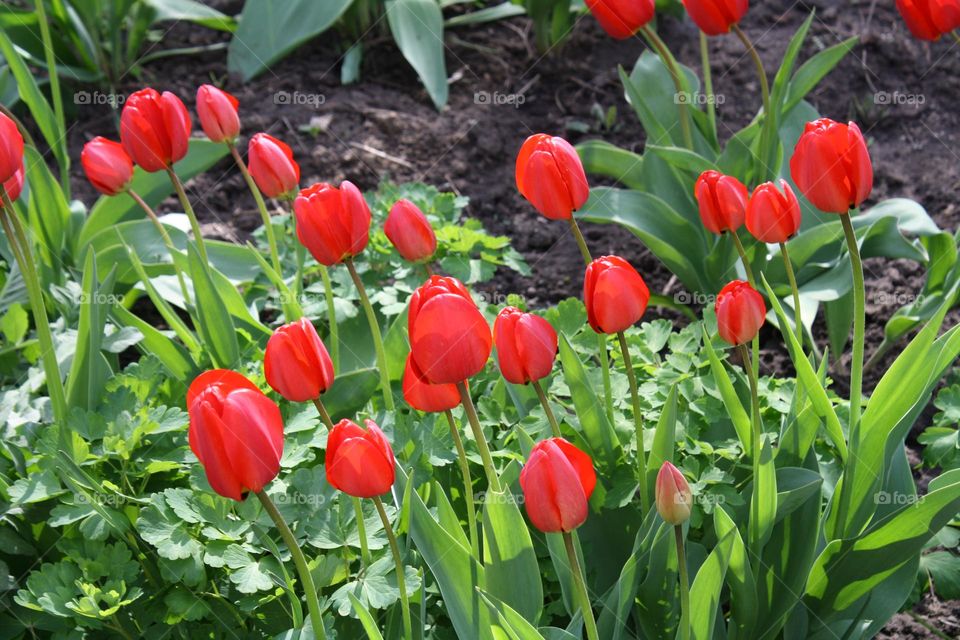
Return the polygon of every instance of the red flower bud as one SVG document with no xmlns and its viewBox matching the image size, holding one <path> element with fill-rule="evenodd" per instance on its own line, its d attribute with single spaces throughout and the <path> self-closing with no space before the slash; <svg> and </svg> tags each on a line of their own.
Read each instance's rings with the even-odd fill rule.
<svg viewBox="0 0 960 640">
<path fill-rule="evenodd" d="M 328 435 L 325 464 L 327 481 L 335 488 L 351 496 L 359 498 L 368 498 L 380 495 L 390 490 L 395 480 L 395 458 L 389 442 L 375 422 L 369 419 L 365 421 L 366 430 L 349 420 L 345 419 L 335 425 Z"/>
<path fill-rule="evenodd" d="M 641 27 L 647 23 L 653 18 L 655 10 L 655 0 L 587 0 L 585 4 L 607 34 L 616 39 L 625 39 L 631 36 Z"/>
<path fill-rule="evenodd" d="M 896 0 L 896 6 L 912 34 L 919 39 L 934 41 L 957 28 L 960 27 L 960 0 Z"/>
<path fill-rule="evenodd" d="M 578 209 L 588 200 L 589 188 L 582 164 L 574 148 L 562 138 L 545 134 L 536 134 L 527 138 L 519 151 L 516 162 L 516 182 L 518 190 L 541 214 L 550 219 L 571 219 L 573 211 Z"/>
<path fill-rule="evenodd" d="M 698 202 L 700 217 L 705 227 L 714 234 L 721 234 L 726 231 L 735 231 L 742 227 L 749 197 L 747 189 L 736 177 L 726 175 L 714 170 L 708 170 L 701 174 L 695 184 L 695 195 Z"/>
<path fill-rule="evenodd" d="M 21 134 L 15 122 L 4 114 L 0 112 L 0 183 L 5 183 L 12 178 L 17 171 L 22 169 L 24 148 L 24 142 Z"/>
<path fill-rule="evenodd" d="M 265 133 L 257 133 L 251 139 L 248 145 L 248 169 L 260 191 L 269 198 L 293 197 L 298 188 L 300 177 L 300 167 L 294 159 L 291 148 L 283 142 Z"/>
<path fill-rule="evenodd" d="M 96 137 L 85 144 L 81 154 L 81 163 L 88 179 L 97 190 L 105 195 L 112 196 L 126 191 L 133 176 L 133 163 L 121 144 L 102 137 Z"/>
<path fill-rule="evenodd" d="M 327 183 L 319 183 L 300 191 L 294 202 L 297 235 L 299 240 L 310 252 L 317 261 L 326 266 L 331 266 L 362 252 L 368 243 L 371 217 L 370 210 L 359 189 L 349 181 L 343 181 L 338 189 Z"/>
<path fill-rule="evenodd" d="M 402 386 L 405 400 L 413 408 L 423 412 L 442 412 L 454 408 L 460 404 L 461 400 L 460 393 L 455 384 L 431 384 L 423 375 L 411 354 L 407 359 Z"/>
<path fill-rule="evenodd" d="M 429 260 L 435 253 L 437 246 L 437 240 L 434 232 L 427 218 L 417 206 L 408 200 L 402 199 L 396 202 L 391 209 L 384 225 L 385 234 L 404 259 L 411 262 L 417 262 Z"/>
<path fill-rule="evenodd" d="M 655 497 L 655 503 L 658 512 L 665 522 L 671 525 L 681 525 L 689 519 L 691 514 L 692 496 L 689 486 L 684 476 L 673 464 L 665 461 L 661 467 L 656 480 Z"/>
<path fill-rule="evenodd" d="M 286 399 L 295 402 L 313 401 L 328 389 L 334 383 L 334 371 L 331 359 L 313 324 L 306 317 L 296 321 L 282 326 L 275 331 L 268 341 L 264 357 L 264 374 L 269 385 Z"/>
<path fill-rule="evenodd" d="M 192 122 L 182 101 L 171 92 L 159 93 L 150 87 L 131 94 L 122 109 L 120 135 L 122 144 L 133 161 L 147 172 L 155 172 L 167 169 L 187 155 Z"/>
<path fill-rule="evenodd" d="M 727 342 L 733 345 L 740 345 L 749 342 L 754 338 L 765 321 L 766 309 L 762 296 L 745 281 L 735 280 L 723 287 L 716 299 L 715 308 L 719 335 Z"/>
<path fill-rule="evenodd" d="M 563 438 L 550 438 L 535 445 L 521 471 L 519 480 L 522 488 L 527 515 L 534 526 L 545 533 L 570 532 L 583 524 L 588 514 L 588 502 L 596 485 L 596 475 L 590 456 Z"/>
<path fill-rule="evenodd" d="M 584 285 L 584 300 L 590 325 L 598 333 L 613 334 L 624 330 L 636 323 L 644 315 L 650 296 L 648 288 L 639 273 L 623 258 L 616 256 L 605 256 L 594 260 L 586 269 Z"/>
<path fill-rule="evenodd" d="M 210 485 L 217 494 L 240 501 L 248 491 L 258 492 L 278 474 L 284 445 L 282 417 L 278 406 L 244 376 L 230 370 L 210 370 L 197 377 L 188 388 L 187 404 L 190 421 L 188 434 L 191 449 L 204 467 Z"/>
<path fill-rule="evenodd" d="M 455 384 L 466 380 L 483 369 L 492 350 L 492 338 L 489 326 L 463 284 L 454 277 L 431 276 L 410 298 L 408 317 L 408 330 L 411 347 L 411 356 L 426 379 L 433 384 Z"/>
<path fill-rule="evenodd" d="M 1 185 L 11 202 L 15 201 L 20 197 L 24 182 L 24 169 L 22 163 L 15 173 Z M 3 208 L 3 202 L 1 197 L 0 200 L 0 208 Z"/>
<path fill-rule="evenodd" d="M 748 10 L 749 0 L 683 0 L 683 4 L 691 18 L 704 33 L 710 36 L 714 36 L 728 33 L 733 25 L 739 23 L 742 18 Z"/>
<path fill-rule="evenodd" d="M 552 326 L 542 317 L 529 313 L 525 313 L 514 307 L 505 307 L 498 315 L 494 324 L 494 337 L 500 369 L 503 376 L 507 381 L 516 384 L 523 384 L 543 378 L 550 374 L 558 349 L 558 337 Z"/>
<path fill-rule="evenodd" d="M 780 179 L 781 194 L 774 183 L 768 182 L 757 186 L 748 204 L 745 221 L 747 229 L 757 240 L 767 243 L 779 243 L 784 242 L 798 231 L 801 223 L 801 211 L 799 202 L 787 181 Z"/>
<path fill-rule="evenodd" d="M 238 100 L 231 94 L 209 84 L 204 84 L 197 91 L 197 110 L 203 131 L 211 141 L 232 143 L 238 137 L 240 130 L 240 122 L 238 112 Z"/>
<path fill-rule="evenodd" d="M 821 211 L 843 214 L 860 205 L 871 193 L 873 181 L 873 170 L 866 144 L 859 128 L 853 121 L 845 125 L 826 118 L 822 118 L 807 124 L 797 143 L 790 164 L 793 181 L 810 202 Z"/>
</svg>

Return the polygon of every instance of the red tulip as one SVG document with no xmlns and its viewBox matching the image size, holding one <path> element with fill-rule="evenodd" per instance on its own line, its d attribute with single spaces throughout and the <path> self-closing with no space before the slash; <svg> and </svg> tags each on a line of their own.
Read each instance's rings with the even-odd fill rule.
<svg viewBox="0 0 960 640">
<path fill-rule="evenodd" d="M 587 0 L 585 4 L 607 34 L 616 39 L 625 39 L 631 36 L 641 27 L 647 23 L 653 18 L 655 10 L 655 0 Z"/>
<path fill-rule="evenodd" d="M 8 198 L 11 202 L 15 202 L 20 197 L 24 182 L 24 170 L 22 164 L 9 179 L 7 179 L 2 185 L 2 187 L 6 193 Z M 3 202 L 1 197 L 0 200 L 0 208 L 3 208 Z"/>
<path fill-rule="evenodd" d="M 625 260 L 617 256 L 605 256 L 594 260 L 586 269 L 584 288 L 584 300 L 590 325 L 598 333 L 613 334 L 624 330 L 636 323 L 644 315 L 650 296 L 648 288 L 639 273 Z"/>
<path fill-rule="evenodd" d="M 334 371 L 331 359 L 313 324 L 306 317 L 299 320 L 282 326 L 275 331 L 268 341 L 264 357 L 264 374 L 269 385 L 286 399 L 295 402 L 314 401 L 334 383 Z"/>
<path fill-rule="evenodd" d="M 688 484 L 682 473 L 670 462 L 664 462 L 656 478 L 655 501 L 657 510 L 665 522 L 675 526 L 683 524 L 691 517 L 692 495 Z"/>
<path fill-rule="evenodd" d="M 726 231 L 736 231 L 741 227 L 744 221 L 749 196 L 746 186 L 735 177 L 726 175 L 714 170 L 707 170 L 700 175 L 695 185 L 695 195 L 698 202 L 700 217 L 705 227 L 714 234 L 721 234 Z"/>
<path fill-rule="evenodd" d="M 122 144 L 133 161 L 147 172 L 154 172 L 168 169 L 187 154 L 192 122 L 182 101 L 171 92 L 159 93 L 150 87 L 131 94 L 122 109 L 120 135 Z"/>
<path fill-rule="evenodd" d="M 550 219 L 571 219 L 573 211 L 578 209 L 588 200 L 589 188 L 582 164 L 574 148 L 562 138 L 545 134 L 536 134 L 527 138 L 519 151 L 516 162 L 516 182 L 518 190 L 541 214 Z"/>
<path fill-rule="evenodd" d="M 423 412 L 441 412 L 455 408 L 462 401 L 459 392 L 455 384 L 432 384 L 426 379 L 413 358 L 411 353 L 407 358 L 402 385 L 404 398 L 411 407 Z"/>
<path fill-rule="evenodd" d="M 558 337 L 552 326 L 542 317 L 529 313 L 525 313 L 514 307 L 505 307 L 498 315 L 494 325 L 494 337 L 500 369 L 503 376 L 507 381 L 516 384 L 523 384 L 543 378 L 550 374 L 558 349 Z"/>
<path fill-rule="evenodd" d="M 716 299 L 715 308 L 719 335 L 727 342 L 733 345 L 740 345 L 749 342 L 754 338 L 765 321 L 766 309 L 762 296 L 751 286 L 746 281 L 735 280 L 723 287 Z"/>
<path fill-rule="evenodd" d="M 960 0 L 896 0 L 896 6 L 912 34 L 919 39 L 934 41 L 957 28 L 960 27 Z"/>
<path fill-rule="evenodd" d="M 24 142 L 21 134 L 15 122 L 4 114 L 0 112 L 0 183 L 5 183 L 12 178 L 17 171 L 23 167 Z"/>
<path fill-rule="evenodd" d="M 359 189 L 349 181 L 343 181 L 338 188 L 326 183 L 319 183 L 300 191 L 294 202 L 297 235 L 299 240 L 310 252 L 317 261 L 326 266 L 337 264 L 362 252 L 368 243 L 371 218 L 370 210 Z"/>
<path fill-rule="evenodd" d="M 390 490 L 395 480 L 395 459 L 390 444 L 383 433 L 373 420 L 365 420 L 366 431 L 350 420 L 344 419 L 335 425 L 328 435 L 325 465 L 327 481 L 335 488 L 353 497 L 368 498 L 378 496 Z"/>
<path fill-rule="evenodd" d="M 780 184 L 782 192 L 771 181 L 757 186 L 748 204 L 745 221 L 747 229 L 757 240 L 767 243 L 778 243 L 785 242 L 799 230 L 801 219 L 801 211 L 799 201 L 787 182 L 781 179 Z"/>
<path fill-rule="evenodd" d="M 596 475 L 590 456 L 562 438 L 551 438 L 535 444 L 520 474 L 520 482 L 524 497 L 524 502 L 529 519 L 536 528 L 546 533 L 569 532 L 583 524 L 588 514 L 588 502 L 596 485 Z"/>
<path fill-rule="evenodd" d="M 492 349 L 492 338 L 489 326 L 462 283 L 453 277 L 431 276 L 410 298 L 408 317 L 408 330 L 411 347 L 411 356 L 426 379 L 433 384 L 453 384 L 461 382 L 480 372 L 484 367 Z"/>
<path fill-rule="evenodd" d="M 294 159 L 291 148 L 281 141 L 265 133 L 258 133 L 253 136 L 248 145 L 248 169 L 260 191 L 269 198 L 282 198 L 293 197 L 298 188 L 300 177 L 300 167 Z"/>
<path fill-rule="evenodd" d="M 826 118 L 822 118 L 807 124 L 796 145 L 790 164 L 793 181 L 810 202 L 821 211 L 842 214 L 860 205 L 871 193 L 873 181 L 873 170 L 866 144 L 859 128 L 853 121 L 845 125 Z"/>
<path fill-rule="evenodd" d="M 402 199 L 396 202 L 391 209 L 384 225 L 385 234 L 404 259 L 411 262 L 428 261 L 434 254 L 437 247 L 437 240 L 434 232 L 427 218 L 417 206 L 408 200 Z"/>
<path fill-rule="evenodd" d="M 728 33 L 733 25 L 739 23 L 748 10 L 749 0 L 683 0 L 683 4 L 691 18 L 705 34 L 712 36 Z"/>
<path fill-rule="evenodd" d="M 191 449 L 204 467 L 210 485 L 218 494 L 240 501 L 248 491 L 258 492 L 278 474 L 284 445 L 282 417 L 278 406 L 244 376 L 229 370 L 210 370 L 198 376 L 188 388 L 187 404 L 190 421 L 188 434 Z"/>
<path fill-rule="evenodd" d="M 81 154 L 81 163 L 88 179 L 97 190 L 105 195 L 112 196 L 126 191 L 133 176 L 133 163 L 122 144 L 98 136 L 85 144 Z"/>
<path fill-rule="evenodd" d="M 197 109 L 202 128 L 207 137 L 214 142 L 225 142 L 232 143 L 238 137 L 240 129 L 240 122 L 238 112 L 238 100 L 231 94 L 209 84 L 204 84 L 197 91 Z"/>
</svg>

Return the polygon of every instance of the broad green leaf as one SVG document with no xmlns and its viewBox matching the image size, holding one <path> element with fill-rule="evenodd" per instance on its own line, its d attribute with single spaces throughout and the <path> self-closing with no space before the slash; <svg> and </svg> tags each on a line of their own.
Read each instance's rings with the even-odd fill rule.
<svg viewBox="0 0 960 640">
<path fill-rule="evenodd" d="M 448 87 L 444 55 L 445 51 L 442 13 L 435 0 L 387 0 L 385 9 L 389 26 L 398 47 L 405 58 L 416 71 L 435 105 L 439 110 L 446 104 L 448 96 Z"/>
<path fill-rule="evenodd" d="M 66 381 L 66 393 L 69 406 L 91 410 L 96 408 L 102 399 L 104 387 L 112 374 L 111 368 L 101 350 L 104 329 L 109 310 L 112 306 L 114 272 L 112 271 L 103 282 L 99 282 L 97 275 L 96 256 L 89 250 L 85 261 L 76 348 L 72 365 Z"/>
<path fill-rule="evenodd" d="M 569 343 L 565 335 L 561 335 L 559 341 L 559 352 L 565 380 L 569 388 L 580 425 L 582 435 L 590 447 L 595 459 L 602 457 L 605 466 L 612 467 L 619 460 L 621 444 L 613 427 L 608 421 L 603 403 L 597 396 L 587 376 L 586 369 Z"/>
<path fill-rule="evenodd" d="M 499 621 L 501 630 L 506 633 L 509 640 L 545 640 L 537 628 L 522 615 L 508 605 L 491 594 L 481 590 L 480 595 L 494 617 Z"/>
<path fill-rule="evenodd" d="M 322 397 L 323 402 L 332 418 L 336 420 L 355 415 L 355 413 L 363 408 L 376 391 L 379 385 L 379 375 L 376 368 L 363 368 L 336 375 L 334 383 Z"/>
<path fill-rule="evenodd" d="M 854 36 L 844 41 L 822 50 L 803 63 L 793 76 L 787 88 L 785 100 L 781 112 L 786 113 L 799 103 L 803 98 L 819 84 L 820 80 L 834 68 L 859 41 L 859 36 Z"/>
<path fill-rule="evenodd" d="M 30 147 L 24 147 L 24 164 L 29 185 L 29 198 L 28 209 L 30 224 L 35 236 L 42 240 L 42 249 L 45 262 L 56 273 L 61 273 L 70 263 L 70 257 L 62 254 L 69 228 L 70 209 L 60 185 L 48 169 L 45 161 L 38 151 Z M 65 257 L 68 264 L 64 265 Z"/>
<path fill-rule="evenodd" d="M 673 462 L 676 445 L 677 405 L 677 385 L 672 385 L 669 391 L 656 426 L 653 443 L 647 459 L 647 487 L 654 487 L 656 476 L 664 462 Z"/>
<path fill-rule="evenodd" d="M 236 330 L 233 320 L 222 300 L 210 274 L 211 268 L 202 259 L 195 245 L 191 243 L 188 247 L 188 252 L 191 278 L 194 284 L 195 295 L 198 302 L 195 309 L 197 325 L 205 347 L 208 349 L 215 364 L 224 368 L 231 368 L 237 366 L 240 356 Z"/>
<path fill-rule="evenodd" d="M 735 528 L 731 528 L 718 541 L 715 547 L 697 572 L 690 587 L 690 615 L 691 637 L 695 640 L 712 640 L 722 588 L 734 545 Z M 720 508 L 714 513 L 723 513 Z M 715 516 L 715 520 L 721 516 Z"/>
<path fill-rule="evenodd" d="M 172 376 L 181 380 L 191 379 L 196 370 L 196 365 L 185 348 L 150 324 L 144 321 L 120 305 L 115 305 L 111 311 L 112 318 L 121 325 L 135 328 L 143 337 L 138 346 L 144 355 L 151 354 L 157 357 Z"/>
<path fill-rule="evenodd" d="M 693 151 L 681 147 L 653 145 L 646 145 L 645 154 L 656 154 L 675 167 L 691 173 L 698 176 L 705 171 L 710 170 L 718 170 L 718 166 L 710 160 Z"/>
<path fill-rule="evenodd" d="M 453 16 L 447 19 L 444 24 L 448 27 L 452 27 L 481 24 L 496 21 L 527 14 L 525 8 L 508 0 L 498 4 L 473 11 Z"/>
<path fill-rule="evenodd" d="M 354 612 L 356 613 L 367 636 L 368 640 L 384 640 L 382 635 L 377 627 L 375 619 L 353 593 L 349 593 L 348 596 Z"/>
<path fill-rule="evenodd" d="M 485 494 L 482 521 L 483 528 L 484 568 L 486 579 L 486 588 L 490 593 L 516 610 L 525 618 L 535 623 L 541 616 L 543 605 L 543 595 L 540 571 L 529 530 L 519 509 L 516 498 L 507 487 L 499 493 L 489 489 Z"/>
<path fill-rule="evenodd" d="M 812 497 L 819 494 L 824 479 L 818 473 L 802 467 L 786 467 L 776 469 L 776 482 L 777 496 L 775 521 L 779 522 L 795 511 Z"/>
<path fill-rule="evenodd" d="M 741 402 L 737 394 L 732 381 L 726 369 L 714 350 L 710 337 L 704 327 L 704 338 L 703 342 L 708 358 L 712 374 L 728 414 L 732 421 L 745 456 L 752 456 L 752 432 L 751 419 Z"/>
<path fill-rule="evenodd" d="M 714 510 L 714 526 L 721 541 L 730 534 L 732 541 L 727 572 L 725 578 L 730 590 L 730 628 L 736 632 L 727 635 L 737 638 L 750 638 L 755 623 L 757 604 L 757 596 L 755 580 L 751 569 L 749 556 L 743 540 L 733 520 L 722 507 Z"/>
<path fill-rule="evenodd" d="M 606 176 L 619 182 L 628 188 L 638 190 L 643 190 L 642 170 L 643 156 L 621 148 L 602 140 L 588 140 L 577 145 L 576 149 L 582 162 L 586 173 Z"/>
<path fill-rule="evenodd" d="M 777 515 L 777 479 L 772 450 L 768 440 L 763 440 L 760 456 L 758 476 L 753 479 L 755 489 L 751 495 L 751 518 L 748 529 L 748 538 L 751 548 L 755 550 L 761 549 L 768 539 Z M 757 515 L 756 519 L 752 518 L 753 514 Z"/>
<path fill-rule="evenodd" d="M 236 27 L 234 19 L 203 3 L 193 0 L 143 0 L 157 11 L 155 21 L 187 21 L 221 31 L 233 31 Z"/>
</svg>

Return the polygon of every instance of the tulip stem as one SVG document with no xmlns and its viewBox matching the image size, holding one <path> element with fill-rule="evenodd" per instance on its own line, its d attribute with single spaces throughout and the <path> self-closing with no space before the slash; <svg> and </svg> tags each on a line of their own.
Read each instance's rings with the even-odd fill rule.
<svg viewBox="0 0 960 640">
<path fill-rule="evenodd" d="M 958 34 L 957 30 L 954 30 L 950 32 L 951 35 L 958 44 L 960 44 L 960 34 Z"/>
<path fill-rule="evenodd" d="M 365 520 L 361 502 L 359 498 L 353 497 L 352 499 L 358 531 L 358 535 L 361 552 L 361 560 L 364 567 L 368 567 L 371 563 L 371 559 L 366 532 Z"/>
<path fill-rule="evenodd" d="M 679 633 L 677 637 L 680 640 L 689 640 L 690 636 L 690 611 L 689 594 L 690 588 L 683 536 L 683 529 L 682 525 L 675 525 L 674 530 L 676 543 L 678 566 L 678 570 L 680 583 L 681 615 Z"/>
<path fill-rule="evenodd" d="M 73 450 L 67 444 L 67 428 L 65 423 L 68 411 L 66 396 L 62 381 L 54 343 L 44 302 L 41 284 L 27 236 L 12 202 L 4 187 L 0 183 L 0 196 L 3 205 L 0 209 L 0 221 L 7 236 L 10 247 L 20 269 L 28 295 L 28 300 L 33 314 L 38 343 L 40 347 L 47 389 L 50 398 L 55 420 L 58 425 L 59 443 L 64 452 Z"/>
<path fill-rule="evenodd" d="M 592 261 L 592 256 L 587 245 L 584 237 L 575 219 L 572 215 L 568 220 L 570 227 L 586 265 L 589 265 Z"/>
<path fill-rule="evenodd" d="M 717 133 L 716 108 L 713 90 L 712 75 L 710 63 L 708 39 L 705 33 L 701 31 L 699 37 L 701 56 L 702 71 L 707 101 L 707 114 L 714 145 L 717 146 Z"/>
<path fill-rule="evenodd" d="M 397 575 L 397 584 L 401 601 L 404 632 L 406 640 L 413 640 L 411 617 L 405 579 L 404 566 L 395 534 L 385 511 L 382 501 L 379 496 L 374 496 L 373 500 L 384 526 L 395 562 Z"/>
<path fill-rule="evenodd" d="M 580 606 L 586 632 L 589 640 L 600 640 L 593 611 L 582 568 L 579 561 L 571 533 L 564 531 L 562 534 L 572 574 L 580 601 Z"/>
<path fill-rule="evenodd" d="M 162 239 L 170 255 L 172 262 L 184 300 L 185 306 L 191 305 L 191 301 L 184 276 L 174 257 L 178 251 L 174 245 L 166 229 L 154 211 L 142 198 L 137 192 L 132 189 L 128 189 L 127 194 L 142 208 L 156 228 Z"/>
<path fill-rule="evenodd" d="M 389 375 L 383 342 L 378 320 L 359 275 L 351 258 L 347 258 L 344 262 L 357 289 L 361 303 L 367 317 L 374 343 L 382 393 L 387 411 L 393 412 L 395 408 L 391 391 Z"/>
<path fill-rule="evenodd" d="M 292 532 L 273 502 L 264 490 L 256 493 L 262 505 L 273 521 L 290 552 L 303 586 L 314 635 L 318 640 L 325 640 L 326 636 L 317 593 L 306 559 Z"/>
<path fill-rule="evenodd" d="M 548 420 L 554 437 L 561 438 L 562 436 L 559 424 L 554 413 L 549 404 L 548 398 L 539 380 L 532 380 L 531 383 L 537 394 Z"/>
<path fill-rule="evenodd" d="M 637 381 L 630 354 L 627 340 L 624 332 L 620 330 L 617 334 L 621 350 L 622 357 L 630 386 L 637 443 L 637 453 L 638 475 L 641 497 L 642 512 L 646 514 L 650 508 L 650 498 L 648 494 L 646 461 L 643 432 L 643 420 Z"/>
<path fill-rule="evenodd" d="M 745 370 L 747 371 L 751 395 L 752 423 L 752 440 L 751 444 L 753 488 L 751 502 L 751 521 L 750 532 L 759 531 L 759 522 L 760 494 L 759 479 L 761 448 L 761 433 L 762 429 L 759 404 L 757 375 L 750 364 L 750 356 L 746 344 L 739 344 L 737 348 Z M 758 541 L 750 540 L 751 545 Z M 759 553 L 759 549 L 755 550 Z"/>
<path fill-rule="evenodd" d="M 498 476 L 495 469 L 490 451 L 474 405 L 465 382 L 461 381 L 456 384 L 460 394 L 461 400 L 474 436 L 487 476 L 489 486 L 492 491 L 499 492 L 501 488 Z"/>
<path fill-rule="evenodd" d="M 431 265 L 430 262 L 424 262 L 423 265 L 425 271 L 428 279 L 429 278 L 436 274 L 435 273 L 434 270 Z"/>
<path fill-rule="evenodd" d="M 645 25 L 639 29 L 648 40 L 651 45 L 657 52 L 671 76 L 677 92 L 676 97 L 676 102 L 678 106 L 680 125 L 685 147 L 692 150 L 694 146 L 693 142 L 689 104 L 691 96 L 686 95 L 685 85 L 677 62 L 667 46 L 655 31 L 649 25 Z"/>
<path fill-rule="evenodd" d="M 804 332 L 802 322 L 799 293 L 796 279 L 794 271 L 787 247 L 784 242 L 780 242 L 780 249 L 789 283 L 791 287 L 794 306 L 794 315 L 796 336 L 802 350 Z"/>
<path fill-rule="evenodd" d="M 766 73 L 761 59 L 752 42 L 738 24 L 734 23 L 731 28 L 743 44 L 754 64 L 760 84 L 762 98 L 764 122 L 761 129 L 760 146 L 760 163 L 772 173 L 773 169 L 766 166 L 767 156 L 767 146 L 770 142 L 769 138 L 772 133 L 771 126 L 773 115 L 771 111 L 769 85 Z M 767 172 L 765 171 L 760 174 L 765 177 Z M 761 177 L 759 182 L 764 181 Z"/>
<path fill-rule="evenodd" d="M 35 0 L 34 5 L 37 16 L 48 74 L 49 85 L 54 115 L 57 125 L 57 130 L 62 136 L 66 136 L 67 131 L 65 121 L 65 116 L 59 77 L 56 65 L 56 57 L 49 22 L 44 4 L 41 0 Z M 58 158 L 60 184 L 66 200 L 70 201 L 70 193 L 69 158 Z"/>
<path fill-rule="evenodd" d="M 340 349 L 338 325 L 336 316 L 335 301 L 331 279 L 327 267 L 321 264 L 319 269 L 324 289 L 325 302 L 327 310 L 329 338 L 331 350 L 331 357 L 335 371 L 339 371 L 340 359 Z"/>
<path fill-rule="evenodd" d="M 185 213 L 188 217 L 195 240 L 201 257 L 205 263 L 209 262 L 205 244 L 199 224 L 194 210 L 188 198 L 183 184 L 172 167 L 168 167 L 167 172 L 177 194 Z"/>
<path fill-rule="evenodd" d="M 748 259 L 747 258 L 745 249 L 736 230 L 731 230 L 730 233 L 744 269 L 748 282 L 756 290 L 756 283 L 752 269 Z"/>
<path fill-rule="evenodd" d="M 249 189 L 255 200 L 262 219 L 269 246 L 273 268 L 282 280 L 283 272 L 280 260 L 277 241 L 270 214 L 261 193 L 234 143 L 228 141 L 227 146 Z"/>
<path fill-rule="evenodd" d="M 479 559 L 479 543 L 477 531 L 475 503 L 470 470 L 464 446 L 457 426 L 451 411 L 449 409 L 444 411 L 458 455 L 459 464 L 464 485 L 464 496 L 467 507 L 467 520 L 472 553 L 475 558 Z"/>
<path fill-rule="evenodd" d="M 316 408 L 317 408 L 322 420 L 327 428 L 331 430 L 335 427 L 331 417 L 319 397 L 312 400 Z"/>
</svg>

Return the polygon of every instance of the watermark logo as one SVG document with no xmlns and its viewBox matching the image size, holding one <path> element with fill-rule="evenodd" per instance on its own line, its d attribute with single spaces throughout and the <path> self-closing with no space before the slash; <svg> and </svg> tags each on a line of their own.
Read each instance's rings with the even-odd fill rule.
<svg viewBox="0 0 960 640">
<path fill-rule="evenodd" d="M 313 108 L 317 108 L 326 103 L 326 95 L 318 93 L 308 93 L 297 91 L 290 92 L 284 91 L 278 91 L 273 94 L 273 104 L 280 105 L 309 106 Z"/>
<path fill-rule="evenodd" d="M 700 92 L 687 92 L 683 91 L 674 93 L 674 103 L 679 105 L 682 104 L 687 104 L 700 106 L 711 105 L 723 105 L 725 102 L 725 96 L 722 94 L 704 94 Z"/>
<path fill-rule="evenodd" d="M 678 304 L 689 305 L 698 305 L 705 306 L 714 304 L 716 300 L 716 294 L 711 294 L 699 292 L 678 291 L 673 297 L 674 301 Z"/>
<path fill-rule="evenodd" d="M 86 292 L 82 292 L 79 299 L 79 304 L 84 305 L 88 304 L 105 305 L 120 305 L 123 301 L 123 296 L 116 294 L 95 293 L 91 295 Z"/>
<path fill-rule="evenodd" d="M 916 504 L 921 499 L 917 495 L 899 492 L 893 492 L 881 491 L 874 494 L 874 501 L 876 505 L 894 505 L 899 506 Z"/>
<path fill-rule="evenodd" d="M 907 106 L 920 106 L 926 103 L 925 94 L 920 94 L 908 93 L 897 91 L 890 92 L 886 91 L 877 91 L 874 95 L 874 101 L 876 105 Z"/>
<path fill-rule="evenodd" d="M 78 91 L 73 94 L 74 105 L 108 105 L 114 108 L 118 108 L 124 104 L 126 96 L 122 94 L 111 93 L 96 90 L 92 91 Z"/>
<path fill-rule="evenodd" d="M 510 106 L 518 108 L 525 103 L 526 99 L 524 94 L 518 93 L 509 93 L 495 92 L 479 91 L 474 93 L 474 103 L 480 105 L 505 106 Z"/>
</svg>

